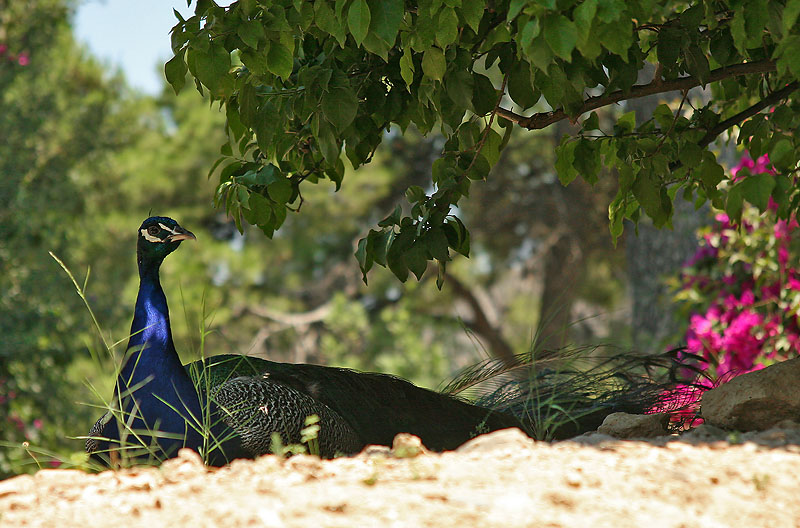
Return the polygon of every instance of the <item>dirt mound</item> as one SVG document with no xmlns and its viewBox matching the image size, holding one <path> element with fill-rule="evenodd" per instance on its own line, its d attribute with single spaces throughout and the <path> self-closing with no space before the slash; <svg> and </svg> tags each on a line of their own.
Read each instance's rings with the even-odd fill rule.
<svg viewBox="0 0 800 528">
<path fill-rule="evenodd" d="M 6 528 L 22 526 L 62 527 L 73 526 L 194 526 L 336 527 L 367 526 L 451 527 L 456 526 L 616 527 L 779 527 L 800 525 L 800 504 L 796 497 L 800 484 L 800 448 L 794 444 L 773 449 L 750 442 L 735 446 L 718 440 L 701 446 L 679 441 L 652 443 L 613 440 L 600 435 L 554 444 L 534 442 L 515 429 L 478 437 L 455 452 L 398 458 L 386 448 L 370 448 L 356 457 L 325 461 L 311 456 L 298 456 L 285 460 L 269 455 L 254 461 L 240 460 L 223 469 L 206 469 L 194 453 L 187 451 L 160 467 L 88 474 L 73 470 L 46 470 L 0 482 L 0 525 Z"/>
</svg>

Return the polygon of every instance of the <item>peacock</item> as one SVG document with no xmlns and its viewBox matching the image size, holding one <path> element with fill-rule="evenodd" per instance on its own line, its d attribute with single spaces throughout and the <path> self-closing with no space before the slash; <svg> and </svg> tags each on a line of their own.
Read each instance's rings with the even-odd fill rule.
<svg viewBox="0 0 800 528">
<path fill-rule="evenodd" d="M 644 361 L 631 359 L 625 367 L 593 374 L 539 369 L 536 377 L 523 382 L 512 376 L 474 404 L 452 394 L 495 377 L 508 378 L 514 369 L 529 366 L 524 362 L 494 370 L 480 364 L 458 379 L 443 393 L 421 388 L 394 376 L 317 365 L 280 363 L 241 355 L 219 355 L 182 365 L 173 343 L 167 301 L 158 276 L 161 263 L 185 241 L 197 238 L 171 218 L 155 216 L 145 220 L 137 232 L 137 259 L 140 282 L 126 354 L 117 377 L 111 409 L 94 424 L 86 440 L 86 449 L 93 459 L 109 466 L 124 455 L 132 459 L 161 461 L 174 456 L 184 446 L 201 453 L 210 465 L 223 465 L 237 458 L 251 458 L 271 452 L 277 439 L 284 445 L 312 442 L 304 435 L 310 415 L 317 417 L 318 432 L 313 443 L 318 454 L 326 458 L 357 453 L 369 444 L 391 445 L 395 435 L 402 432 L 416 434 L 428 448 L 439 451 L 453 449 L 479 434 L 515 426 L 535 436 L 543 420 L 551 420 L 553 409 L 573 411 L 552 436 L 567 437 L 596 428 L 606 415 L 619 409 L 638 413 L 655 405 L 666 387 L 633 373 Z M 597 379 L 616 381 L 598 393 Z"/>
</svg>

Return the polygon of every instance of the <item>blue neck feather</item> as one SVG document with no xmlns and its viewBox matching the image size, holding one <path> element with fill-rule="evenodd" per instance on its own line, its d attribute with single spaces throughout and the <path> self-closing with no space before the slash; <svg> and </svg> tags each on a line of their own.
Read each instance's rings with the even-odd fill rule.
<svg viewBox="0 0 800 528">
<path fill-rule="evenodd" d="M 202 445 L 201 437 L 192 426 L 188 427 L 184 418 L 193 416 L 192 423 L 202 419 L 200 402 L 195 387 L 182 365 L 173 343 L 166 298 L 159 281 L 158 270 L 161 262 L 139 260 L 140 283 L 125 363 L 118 377 L 117 390 L 123 392 L 123 408 L 126 413 L 132 413 L 134 408 L 132 400 L 124 397 L 129 388 L 133 390 L 140 410 L 136 415 L 141 415 L 132 424 L 133 429 L 159 431 L 173 435 L 179 435 L 186 440 L 159 438 L 158 443 L 168 456 L 174 456 L 179 447 L 186 446 L 196 449 Z"/>
</svg>

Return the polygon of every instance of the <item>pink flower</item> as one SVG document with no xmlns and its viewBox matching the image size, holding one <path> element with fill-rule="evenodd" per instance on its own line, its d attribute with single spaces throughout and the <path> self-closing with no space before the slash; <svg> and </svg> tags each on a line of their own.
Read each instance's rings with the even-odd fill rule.
<svg viewBox="0 0 800 528">
<path fill-rule="evenodd" d="M 744 168 L 748 169 L 753 169 L 755 166 L 755 162 L 751 159 L 749 155 L 745 154 L 740 160 L 738 164 L 730 170 L 731 175 L 735 182 L 738 173 Z"/>
<path fill-rule="evenodd" d="M 49 463 L 50 466 L 54 468 L 57 468 L 61 466 L 62 464 L 62 462 L 58 460 L 50 460 Z"/>
<path fill-rule="evenodd" d="M 21 53 L 18 57 L 17 61 L 20 66 L 27 66 L 30 62 L 29 56 L 25 53 Z"/>
<path fill-rule="evenodd" d="M 688 259 L 684 264 L 685 267 L 690 267 L 707 261 L 716 259 L 718 255 L 718 249 L 709 245 L 701 245 L 693 256 Z"/>
<path fill-rule="evenodd" d="M 759 356 L 764 341 L 753 336 L 753 328 L 762 325 L 763 319 L 761 315 L 748 309 L 743 311 L 731 321 L 730 325 L 725 330 L 722 339 L 723 347 L 727 353 L 723 355 L 718 366 L 717 374 L 721 375 L 729 372 L 740 373 L 749 371 L 753 368 L 755 359 Z"/>
<path fill-rule="evenodd" d="M 778 261 L 781 266 L 784 267 L 786 266 L 789 260 L 789 252 L 786 247 L 782 245 L 778 250 Z"/>
<path fill-rule="evenodd" d="M 772 174 L 776 173 L 771 167 L 768 155 L 764 154 L 755 161 L 752 160 L 749 155 L 745 154 L 741 159 L 737 165 L 730 170 L 732 178 L 735 181 L 741 180 L 745 175 L 737 176 L 742 169 L 747 169 L 750 174 L 768 173 Z"/>
<path fill-rule="evenodd" d="M 33 422 L 33 426 L 38 430 L 42 429 L 42 426 L 43 424 L 42 420 L 37 418 Z"/>
<path fill-rule="evenodd" d="M 8 47 L 4 44 L 0 44 L 0 55 L 4 55 L 8 49 Z"/>
<path fill-rule="evenodd" d="M 754 304 L 755 298 L 753 291 L 750 289 L 745 289 L 742 293 L 740 298 L 740 302 L 742 306 L 748 306 Z"/>
<path fill-rule="evenodd" d="M 790 223 L 782 219 L 778 219 L 773 228 L 773 233 L 776 239 L 781 240 L 788 240 L 792 227 Z"/>
<path fill-rule="evenodd" d="M 766 173 L 775 174 L 775 171 L 771 167 L 771 163 L 768 154 L 764 154 L 756 160 L 754 170 L 752 171 L 754 175 L 755 174 Z"/>
<path fill-rule="evenodd" d="M 707 357 L 714 357 L 720 349 L 722 344 L 722 339 L 720 335 L 713 330 L 713 321 L 718 320 L 717 311 L 713 306 L 705 315 L 693 314 L 690 318 L 689 328 L 687 334 L 687 347 L 690 352 Z"/>
</svg>

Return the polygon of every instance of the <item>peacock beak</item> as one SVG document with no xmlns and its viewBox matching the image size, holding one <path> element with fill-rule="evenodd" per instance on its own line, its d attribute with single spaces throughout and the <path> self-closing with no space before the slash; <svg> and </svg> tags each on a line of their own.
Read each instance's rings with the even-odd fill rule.
<svg viewBox="0 0 800 528">
<path fill-rule="evenodd" d="M 185 240 L 196 240 L 196 236 L 191 232 L 177 225 L 174 229 L 172 229 L 173 234 L 169 236 L 166 240 L 170 242 L 173 242 Z"/>
</svg>

